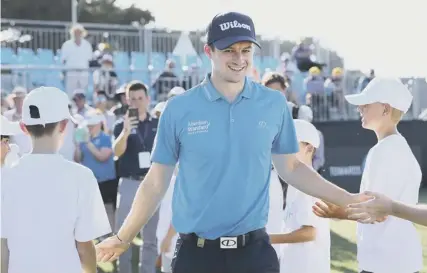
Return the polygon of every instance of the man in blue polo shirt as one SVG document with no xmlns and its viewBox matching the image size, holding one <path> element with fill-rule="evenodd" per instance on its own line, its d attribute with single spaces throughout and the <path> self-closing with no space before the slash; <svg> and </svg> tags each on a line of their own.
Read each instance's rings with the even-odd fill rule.
<svg viewBox="0 0 427 273">
<path fill-rule="evenodd" d="M 252 65 L 254 48 L 257 44 L 254 25 L 250 17 L 234 11 L 215 16 L 208 28 L 208 42 L 204 49 L 212 64 L 212 71 L 201 84 L 170 100 L 162 114 L 151 158 L 153 163 L 137 193 L 130 213 L 117 234 L 97 245 L 98 261 L 113 261 L 129 247 L 129 243 L 156 210 L 169 185 L 175 166 L 180 161 L 173 199 L 173 225 L 180 236 L 176 247 L 174 260 L 172 264 L 173 272 L 200 273 L 236 272 L 279 273 L 279 265 L 277 256 L 265 231 L 268 216 L 269 186 L 272 159 L 278 174 L 288 183 L 305 193 L 343 206 L 360 200 L 360 196 L 353 195 L 327 181 L 295 157 L 298 147 L 293 122 L 284 95 L 251 81 L 246 76 Z"/>
</svg>

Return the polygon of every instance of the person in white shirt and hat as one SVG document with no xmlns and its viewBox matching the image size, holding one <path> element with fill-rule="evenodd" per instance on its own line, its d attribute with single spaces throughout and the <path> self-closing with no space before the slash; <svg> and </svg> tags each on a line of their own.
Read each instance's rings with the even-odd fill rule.
<svg viewBox="0 0 427 273">
<path fill-rule="evenodd" d="M 422 178 L 421 168 L 407 141 L 397 130 L 397 126 L 403 116 L 409 109 L 412 103 L 413 96 L 406 86 L 398 79 L 390 78 L 374 77 L 361 93 L 344 96 L 349 103 L 357 106 L 361 116 L 362 127 L 375 132 L 378 140 L 377 144 L 371 148 L 367 156 L 360 187 L 360 192 L 375 192 L 386 196 L 398 202 L 414 205 L 418 203 L 420 185 Z M 412 222 L 392 216 L 385 218 L 373 217 L 371 224 L 357 223 L 357 238 L 359 271 L 366 273 L 414 273 L 423 269 L 423 254 L 420 236 Z M 313 208 L 315 213 L 320 216 L 330 218 L 358 220 L 359 216 L 365 223 L 363 215 L 349 217 L 348 211 L 333 204 L 318 202 Z"/>
<path fill-rule="evenodd" d="M 75 24 L 70 30 L 70 34 L 71 38 L 62 44 L 61 53 L 61 60 L 67 69 L 65 72 L 65 81 L 66 91 L 71 98 L 75 89 L 86 89 L 89 81 L 89 63 L 93 56 L 93 50 L 91 44 L 85 39 L 87 32 L 81 24 Z"/>
<path fill-rule="evenodd" d="M 0 161 L 1 167 L 5 166 L 9 166 L 19 158 L 19 147 L 15 144 L 9 144 L 10 137 L 16 135 L 23 134 L 23 131 L 21 130 L 18 122 L 12 122 L 2 115 L 0 120 L 1 124 L 0 130 L 1 138 L 1 156 Z"/>
<path fill-rule="evenodd" d="M 312 207 L 315 203 L 317 199 L 306 194 L 289 185 L 286 198 L 287 204 L 285 209 L 284 232 L 277 234 L 270 234 L 272 244 L 282 244 L 283 248 L 280 263 L 280 272 L 305 273 L 330 273 L 330 235 L 329 220 L 318 217 L 312 211 Z M 297 137 L 299 144 L 299 152 L 296 154 L 299 160 L 311 168 L 315 150 L 319 147 L 320 141 L 319 135 L 315 126 L 305 120 L 295 119 L 294 121 Z"/>
<path fill-rule="evenodd" d="M 30 92 L 23 102 L 23 113 L 20 125 L 22 130 L 31 137 L 33 148 L 32 152 L 20 158 L 18 162 L 11 167 L 2 169 L 1 202 L 1 251 L 2 266 L 9 267 L 3 272 L 16 273 L 72 273 L 79 272 L 96 273 L 96 256 L 93 240 L 111 232 L 111 228 L 106 213 L 96 178 L 90 169 L 65 159 L 58 153 L 64 137 L 65 129 L 70 120 L 74 121 L 68 108 L 69 100 L 67 96 L 63 91 L 53 87 L 40 87 Z"/>
</svg>

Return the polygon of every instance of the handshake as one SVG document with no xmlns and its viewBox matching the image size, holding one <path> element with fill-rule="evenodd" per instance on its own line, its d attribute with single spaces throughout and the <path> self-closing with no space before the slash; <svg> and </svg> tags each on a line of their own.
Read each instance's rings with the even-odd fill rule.
<svg viewBox="0 0 427 273">
<path fill-rule="evenodd" d="M 388 215 L 392 214 L 393 201 L 389 198 L 381 194 L 370 192 L 366 192 L 354 196 L 360 202 L 351 204 L 344 208 L 325 201 L 320 202 L 316 202 L 312 209 L 313 209 L 313 213 L 319 217 L 326 218 L 344 219 L 357 221 L 361 223 L 376 223 L 385 221 Z"/>
</svg>

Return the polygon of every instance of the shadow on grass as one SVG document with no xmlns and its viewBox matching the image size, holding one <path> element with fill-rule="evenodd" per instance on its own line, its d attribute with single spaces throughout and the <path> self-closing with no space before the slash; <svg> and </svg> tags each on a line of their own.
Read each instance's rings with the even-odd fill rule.
<svg viewBox="0 0 427 273">
<path fill-rule="evenodd" d="M 358 273 L 357 271 L 346 266 L 348 264 L 353 264 L 357 259 L 356 255 L 357 247 L 356 245 L 345 238 L 341 237 L 340 235 L 336 233 L 331 231 L 331 242 L 333 243 L 333 247 L 331 247 L 331 261 L 333 262 L 330 269 L 343 273 Z"/>
</svg>

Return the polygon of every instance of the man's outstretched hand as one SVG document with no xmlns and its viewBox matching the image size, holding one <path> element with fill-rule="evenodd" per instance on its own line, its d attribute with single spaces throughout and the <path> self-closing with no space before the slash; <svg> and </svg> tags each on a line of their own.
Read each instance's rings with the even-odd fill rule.
<svg viewBox="0 0 427 273">
<path fill-rule="evenodd" d="M 116 235 L 115 235 L 106 239 L 99 243 L 95 246 L 97 254 L 97 261 L 100 262 L 111 262 L 115 260 L 129 248 L 130 244 L 131 243 L 125 243 L 119 240 Z"/>
<path fill-rule="evenodd" d="M 392 213 L 392 200 L 384 195 L 372 192 L 366 192 L 363 194 L 372 197 L 366 201 L 352 204 L 350 204 L 346 210 L 346 212 L 348 215 L 349 219 L 355 220 L 361 223 L 370 223 L 381 222 L 385 220 L 387 216 Z"/>
</svg>

